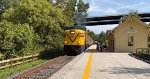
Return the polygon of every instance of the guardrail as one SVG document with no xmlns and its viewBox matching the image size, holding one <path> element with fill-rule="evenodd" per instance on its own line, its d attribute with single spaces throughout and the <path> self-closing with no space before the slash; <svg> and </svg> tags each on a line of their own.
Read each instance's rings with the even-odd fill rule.
<svg viewBox="0 0 150 79">
<path fill-rule="evenodd" d="M 34 54 L 36 55 L 25 56 L 17 58 L 14 58 L 6 60 L 0 61 L 0 70 L 6 68 L 14 66 L 28 62 L 38 59 L 39 55 L 40 54 Z"/>
<path fill-rule="evenodd" d="M 142 53 L 150 55 L 150 48 L 137 48 L 135 53 Z"/>
</svg>

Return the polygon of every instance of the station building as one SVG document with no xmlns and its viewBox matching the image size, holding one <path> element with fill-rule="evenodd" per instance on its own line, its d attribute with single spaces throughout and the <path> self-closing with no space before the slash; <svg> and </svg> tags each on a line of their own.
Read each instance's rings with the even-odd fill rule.
<svg viewBox="0 0 150 79">
<path fill-rule="evenodd" d="M 115 28 L 110 32 L 109 32 L 107 36 L 108 42 L 108 49 L 109 51 L 120 52 L 133 52 L 138 48 L 149 48 L 150 46 L 150 26 L 147 24 L 143 22 L 139 19 L 133 16 L 130 16 L 126 19 L 127 20 L 121 23 Z"/>
</svg>

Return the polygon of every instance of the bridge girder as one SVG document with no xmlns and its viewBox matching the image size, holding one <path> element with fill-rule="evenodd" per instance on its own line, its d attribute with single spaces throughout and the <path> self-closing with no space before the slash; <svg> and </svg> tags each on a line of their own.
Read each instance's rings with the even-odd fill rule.
<svg viewBox="0 0 150 79">
<path fill-rule="evenodd" d="M 90 17 L 86 18 L 86 22 L 80 22 L 83 24 L 87 26 L 101 25 L 115 24 L 118 24 L 120 22 L 120 18 L 124 15 L 117 15 L 115 16 L 109 16 L 95 17 Z M 140 18 L 141 21 L 146 22 L 150 22 L 150 13 L 141 13 L 143 14 L 139 14 Z"/>
</svg>

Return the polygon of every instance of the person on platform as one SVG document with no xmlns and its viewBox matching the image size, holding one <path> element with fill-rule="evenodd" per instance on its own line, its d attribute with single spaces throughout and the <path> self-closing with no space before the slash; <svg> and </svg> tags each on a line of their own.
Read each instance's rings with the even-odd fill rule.
<svg viewBox="0 0 150 79">
<path fill-rule="evenodd" d="M 101 52 L 103 52 L 103 44 L 101 42 L 100 47 Z"/>
<path fill-rule="evenodd" d="M 100 52 L 100 44 L 101 43 L 97 42 L 97 51 Z"/>
</svg>

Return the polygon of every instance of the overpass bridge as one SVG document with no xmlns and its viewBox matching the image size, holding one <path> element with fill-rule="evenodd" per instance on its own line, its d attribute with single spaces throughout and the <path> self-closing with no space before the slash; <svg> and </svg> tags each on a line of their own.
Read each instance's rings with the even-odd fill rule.
<svg viewBox="0 0 150 79">
<path fill-rule="evenodd" d="M 116 15 L 114 16 L 107 16 L 93 17 L 87 17 L 85 22 L 81 22 L 81 24 L 88 26 L 101 25 L 115 24 L 118 24 L 120 20 L 123 15 Z M 139 13 L 140 19 L 141 21 L 146 22 L 150 22 L 150 13 L 141 13 L 140 15 Z"/>
</svg>

